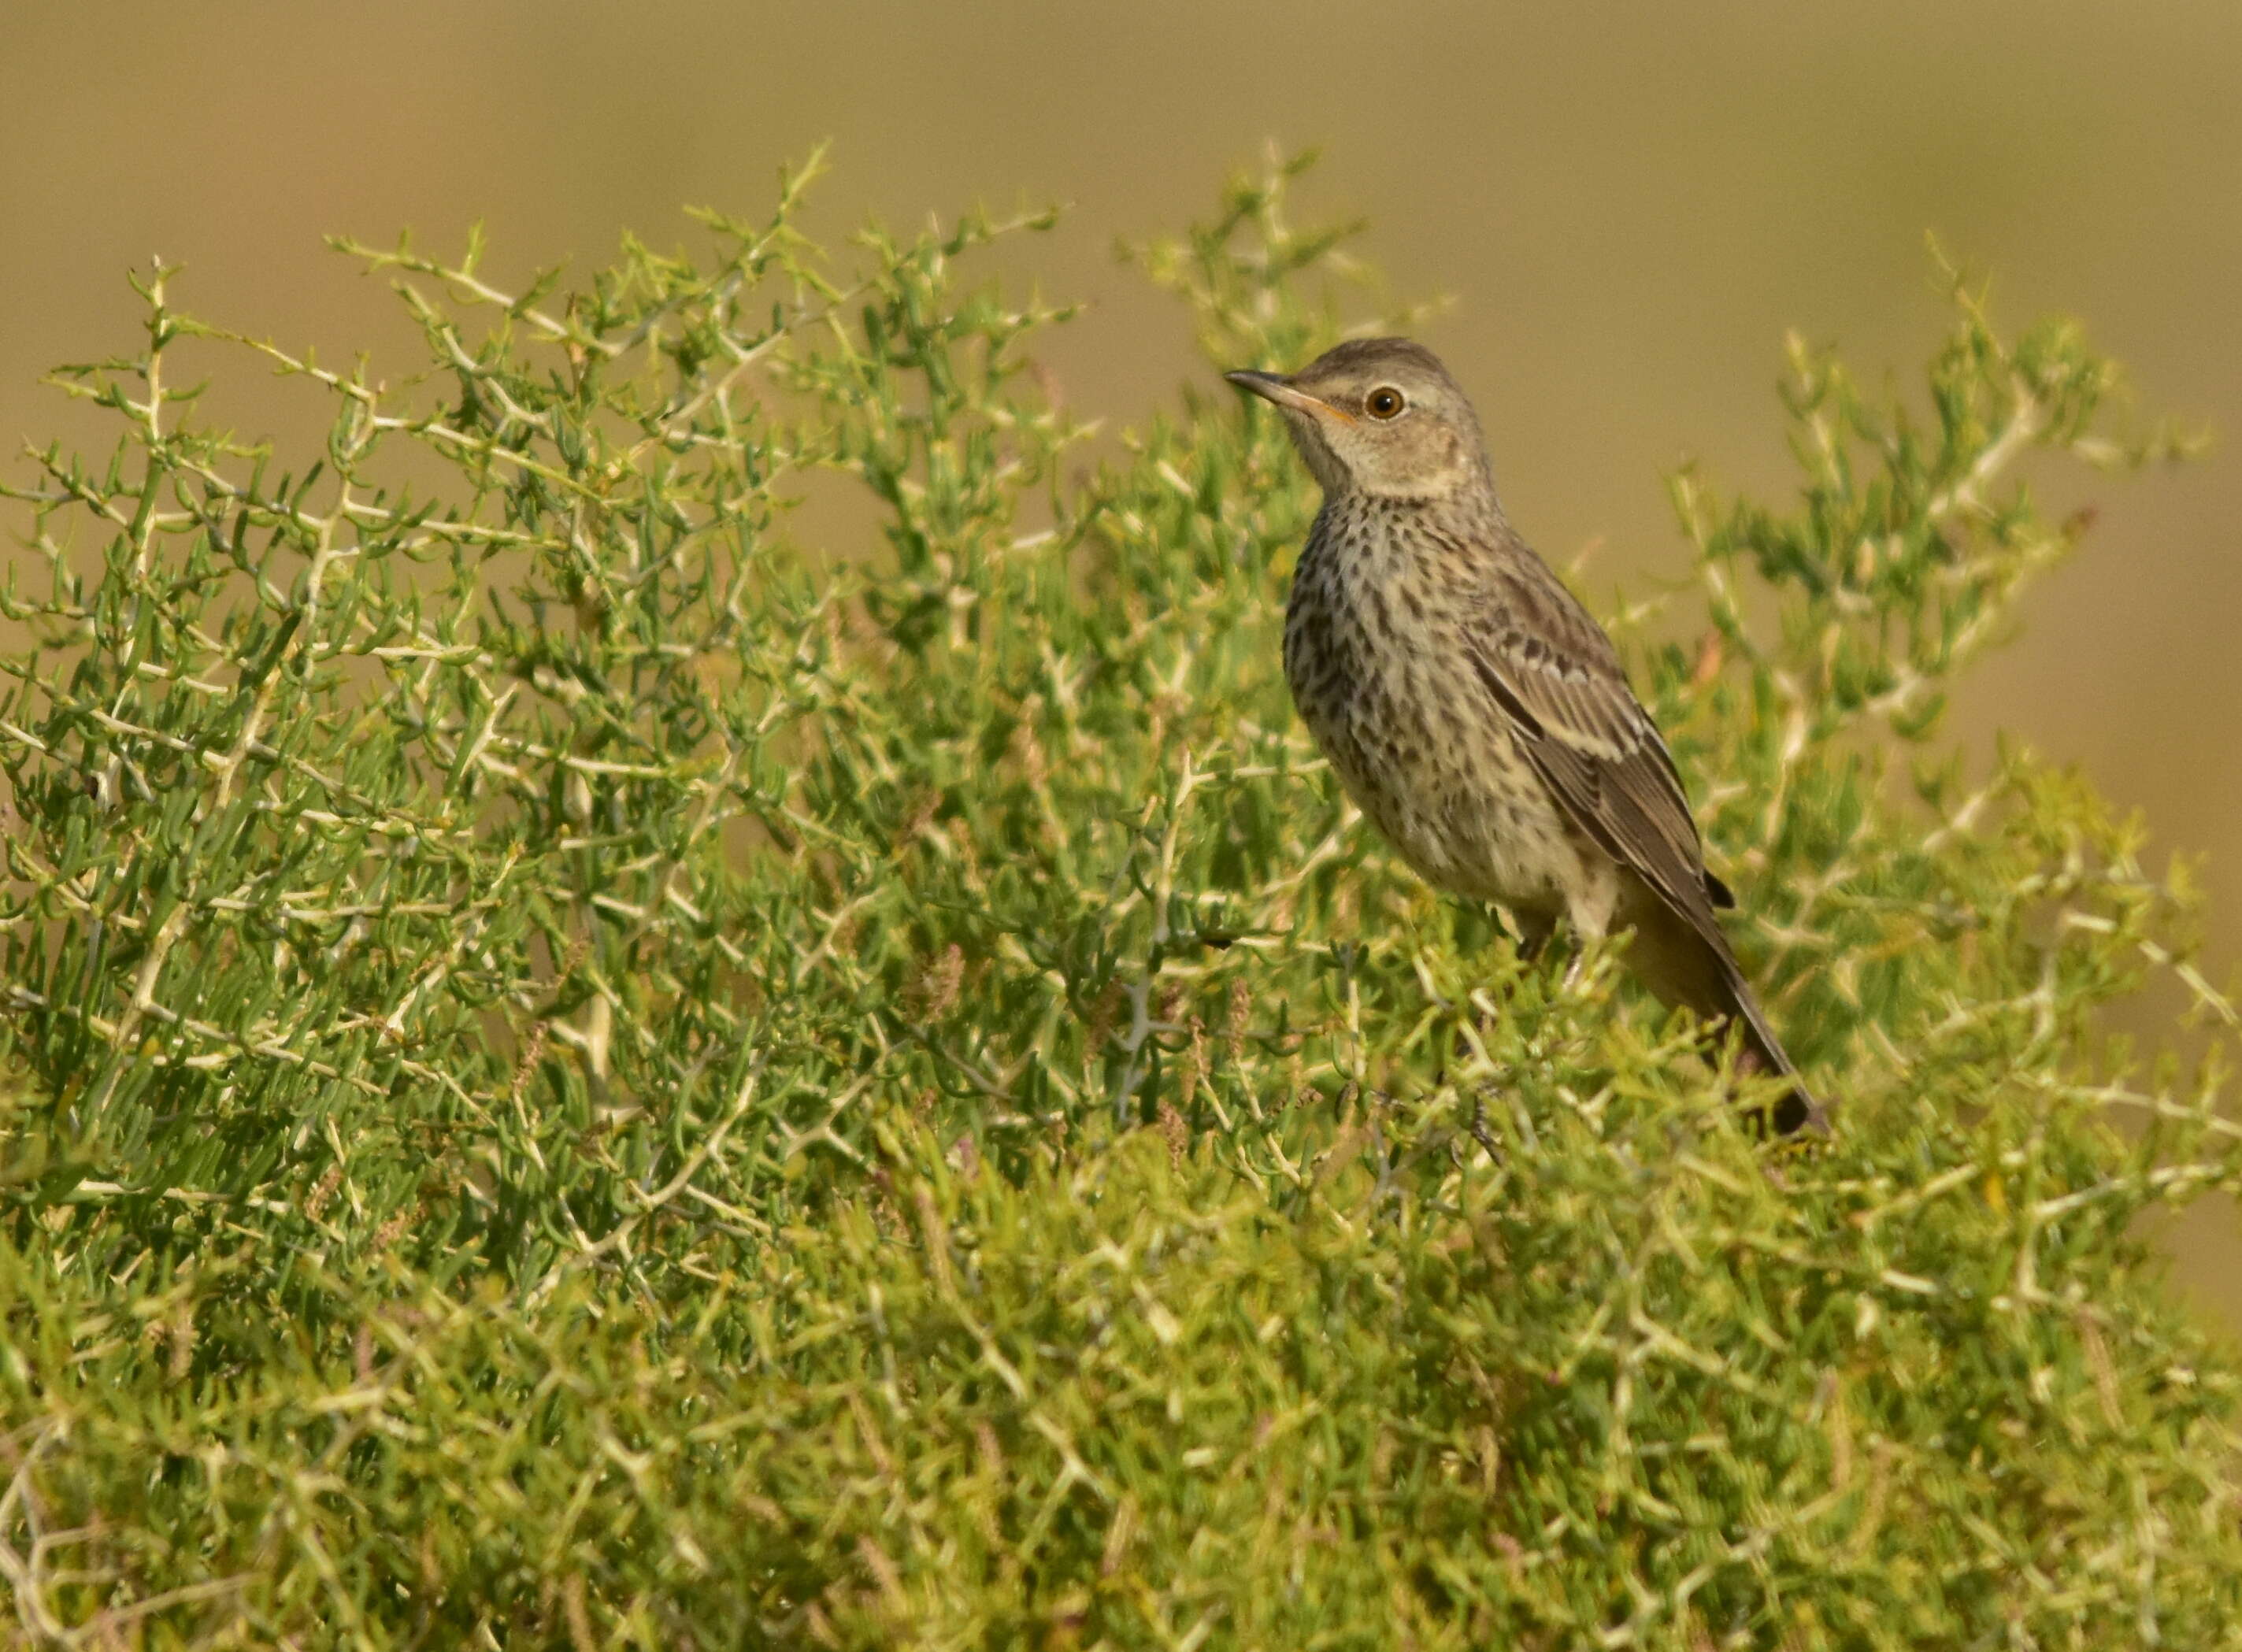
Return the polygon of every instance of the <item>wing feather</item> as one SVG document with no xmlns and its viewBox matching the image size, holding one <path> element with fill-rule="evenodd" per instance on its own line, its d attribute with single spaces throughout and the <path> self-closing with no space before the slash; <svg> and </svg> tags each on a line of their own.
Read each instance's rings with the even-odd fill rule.
<svg viewBox="0 0 2242 1652">
<path fill-rule="evenodd" d="M 1511 555 L 1480 559 L 1484 601 L 1467 640 L 1476 674 L 1514 725 L 1519 746 L 1574 825 L 1620 864 L 1631 869 L 1703 942 L 1727 988 L 1719 1012 L 1741 1017 L 1755 1058 L 1774 1071 L 1796 1077 L 1795 1070 L 1752 993 L 1719 926 L 1715 908 L 1734 905 L 1734 896 L 1703 865 L 1702 843 L 1681 777 L 1663 739 L 1632 691 L 1616 651 L 1595 620 L 1530 551 L 1514 542 Z M 1822 1106 L 1801 1083 L 1770 1113 L 1772 1127 L 1785 1133 L 1823 1119 Z"/>
<path fill-rule="evenodd" d="M 1704 869 L 1701 838 L 1670 750 L 1634 694 L 1611 641 L 1584 608 L 1537 561 L 1522 557 L 1497 574 L 1471 640 L 1474 668 L 1484 684 L 1516 727 L 1524 752 L 1574 823 L 1614 860 L 1637 872 L 1661 898 L 1710 939 L 1722 942 L 1713 908 L 1734 899 Z"/>
</svg>

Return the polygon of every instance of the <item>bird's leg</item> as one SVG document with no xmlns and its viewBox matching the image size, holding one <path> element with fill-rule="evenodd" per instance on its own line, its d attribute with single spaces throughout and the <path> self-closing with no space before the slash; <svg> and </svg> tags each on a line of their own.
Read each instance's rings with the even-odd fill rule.
<svg viewBox="0 0 2242 1652">
<path fill-rule="evenodd" d="M 1582 869 L 1588 874 L 1574 889 L 1568 890 L 1567 922 L 1574 940 L 1573 956 L 1562 979 L 1567 992 L 1577 990 L 1585 974 L 1592 949 L 1607 936 L 1618 904 L 1621 890 L 1617 869 L 1608 863 Z"/>
<path fill-rule="evenodd" d="M 1574 993 L 1580 989 L 1588 971 L 1592 949 L 1602 937 L 1581 935 L 1575 937 L 1575 944 L 1561 979 L 1561 984 L 1567 994 Z"/>
<path fill-rule="evenodd" d="M 1530 965 L 1545 952 L 1556 924 L 1553 915 L 1527 910 L 1507 903 L 1492 903 L 1491 909 L 1499 926 L 1512 941 L 1516 957 Z M 1459 1064 L 1468 1064 L 1473 1048 L 1463 1028 L 1457 1029 L 1451 1052 L 1442 1055 L 1437 1081 L 1444 1086 L 1448 1080 L 1450 1053 Z M 1499 1004 L 1478 1015 L 1482 1036 L 1490 1044 L 1494 1042 L 1495 1023 L 1504 1012 Z M 1490 994 L 1490 999 L 1507 1000 L 1512 995 L 1507 988 L 1498 988 Z"/>
<path fill-rule="evenodd" d="M 1547 949 L 1555 928 L 1554 917 L 1508 907 L 1500 909 L 1515 938 L 1515 951 L 1521 962 L 1531 964 L 1539 959 Z"/>
<path fill-rule="evenodd" d="M 1498 904 L 1494 909 L 1500 927 L 1511 936 L 1517 957 L 1529 966 L 1545 952 L 1554 930 L 1554 917 L 1546 914 L 1527 911 L 1507 904 Z M 1500 1080 L 1484 1078 L 1472 1086 L 1471 1115 L 1465 1132 L 1496 1165 L 1502 1161 L 1500 1150 L 1486 1123 L 1487 1098 L 1500 1091 Z M 1473 1047 L 1465 1031 L 1459 1027 L 1453 1043 L 1453 1054 L 1467 1064 Z M 1481 1032 L 1490 1048 L 1496 1043 L 1491 1016 L 1481 1016 Z M 1447 1062 L 1443 1058 L 1440 1080 L 1445 1088 L 1447 1078 Z"/>
</svg>

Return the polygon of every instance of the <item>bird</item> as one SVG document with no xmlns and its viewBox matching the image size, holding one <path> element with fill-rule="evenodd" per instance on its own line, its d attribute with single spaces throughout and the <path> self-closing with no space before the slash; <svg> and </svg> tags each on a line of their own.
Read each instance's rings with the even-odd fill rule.
<svg viewBox="0 0 2242 1652">
<path fill-rule="evenodd" d="M 1477 413 L 1433 353 L 1409 339 L 1386 337 L 1344 341 L 1292 374 L 1241 368 L 1225 377 L 1274 406 L 1324 499 L 1295 568 L 1283 633 L 1283 666 L 1298 710 L 1348 795 L 1406 863 L 1440 890 L 1502 907 L 1528 954 L 1538 952 L 1561 918 L 1583 945 L 1619 930 L 1634 931 L 1626 962 L 1657 998 L 1740 1031 L 1740 1065 L 1784 1076 L 1793 1086 L 1764 1116 L 1779 1133 L 1826 1127 L 1824 1108 L 1805 1085 L 1757 1000 L 1716 917 L 1735 897 L 1710 870 L 1678 766 L 1603 628 L 1512 527 L 1499 502 Z"/>
</svg>

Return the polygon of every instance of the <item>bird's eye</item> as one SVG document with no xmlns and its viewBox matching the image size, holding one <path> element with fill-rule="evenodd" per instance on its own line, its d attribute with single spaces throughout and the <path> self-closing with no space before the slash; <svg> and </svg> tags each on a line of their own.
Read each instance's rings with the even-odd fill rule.
<svg viewBox="0 0 2242 1652">
<path fill-rule="evenodd" d="M 1406 399 L 1400 390 L 1390 386 L 1379 387 L 1369 393 L 1365 400 L 1365 410 L 1374 419 L 1390 420 L 1398 416 L 1406 406 Z"/>
</svg>

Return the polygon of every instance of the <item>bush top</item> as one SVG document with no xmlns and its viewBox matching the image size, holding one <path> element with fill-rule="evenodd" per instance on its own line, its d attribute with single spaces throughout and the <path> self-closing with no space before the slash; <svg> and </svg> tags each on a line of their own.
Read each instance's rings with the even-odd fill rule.
<svg viewBox="0 0 2242 1652">
<path fill-rule="evenodd" d="M 1516 959 L 1487 915 L 1432 897 L 1366 836 L 1292 718 L 1277 661 L 1282 593 L 1312 504 L 1276 431 L 1211 379 L 1093 464 L 1082 424 L 1037 388 L 1037 339 L 1062 312 L 971 276 L 983 247 L 1037 220 L 866 234 L 843 266 L 794 228 L 803 175 L 762 223 L 704 215 L 708 245 L 512 294 L 408 245 L 371 252 L 425 330 L 426 371 L 388 384 L 191 320 L 152 272 L 143 350 L 57 375 L 119 420 L 113 454 L 39 453 L 4 608 L 24 637 L 1 658 L 9 879 L 0 948 L 10 1079 L 0 1112 L 0 1574 L 27 1644 L 1824 1647 L 2219 1645 L 2239 1610 L 2232 1358 L 2187 1323 L 2134 1230 L 2144 1211 L 2242 1183 L 2216 1051 L 2194 1068 L 2102 1043 L 2096 1011 L 2165 973 L 2216 1024 L 2233 1011 L 2190 964 L 2190 892 L 2138 865 L 2138 827 L 2023 750 L 1970 774 L 1936 736 L 1944 694 L 2085 525 L 2045 518 L 2017 473 L 2024 459 L 2136 461 L 2104 417 L 2113 373 L 2069 323 L 2003 336 L 1963 285 L 1919 400 L 1870 395 L 1831 356 L 1794 345 L 1783 393 L 1802 482 L 1782 509 L 1674 481 L 1695 581 L 1615 618 L 1743 917 L 1732 930 L 1806 1067 L 1843 1105 L 1832 1140 L 1776 1152 L 1738 1123 L 1718 1042 L 1623 992 L 1608 949 L 1573 981 Z M 1292 227 L 1286 170 L 1233 183 L 1212 221 L 1134 256 L 1185 305 L 1212 363 L 1294 364 L 1339 335 L 1355 292 L 1340 231 Z M 248 353 L 332 397 L 326 451 L 307 463 L 197 424 L 193 374 Z M 861 490 L 877 536 L 805 544 L 789 509 L 818 473 Z"/>
</svg>

